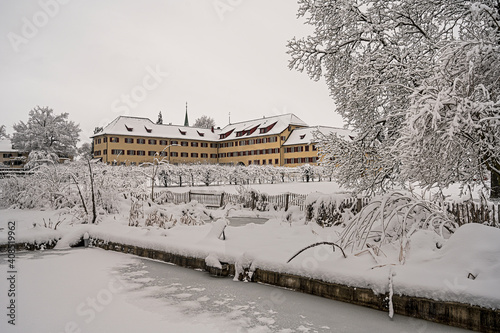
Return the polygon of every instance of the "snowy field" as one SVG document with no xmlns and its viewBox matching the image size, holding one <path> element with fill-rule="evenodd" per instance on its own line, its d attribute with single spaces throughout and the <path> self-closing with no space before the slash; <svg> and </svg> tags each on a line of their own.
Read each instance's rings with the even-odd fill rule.
<svg viewBox="0 0 500 333">
<path fill-rule="evenodd" d="M 16 326 L 7 325 L 5 318 L 0 323 L 0 332 L 32 332 L 49 333 L 72 332 L 215 332 L 283 332 L 459 332 L 463 330 L 396 315 L 392 320 L 383 312 L 264 285 L 234 282 L 229 279 L 214 278 L 203 272 L 199 272 L 162 263 L 98 249 L 53 250 L 19 254 L 17 261 L 19 275 Z M 5 274 L 6 266 L 5 256 L 0 256 L 1 271 Z M 1 278 L 0 290 L 7 290 L 6 279 Z"/>
<path fill-rule="evenodd" d="M 135 227 L 129 226 L 131 201 L 122 196 L 116 203 L 117 213 L 100 214 L 97 225 L 81 224 L 70 209 L 0 209 L 0 243 L 7 243 L 9 222 L 15 222 L 15 242 L 42 242 L 61 238 L 55 251 L 18 254 L 18 321 L 22 329 L 14 332 L 31 332 L 36 327 L 48 327 L 47 332 L 90 332 L 138 331 L 142 327 L 139 322 L 147 322 L 151 332 L 168 325 L 172 332 L 280 332 L 366 331 L 361 325 L 382 325 L 383 331 L 420 332 L 421 325 L 432 325 L 396 316 L 393 321 L 382 311 L 360 316 L 374 319 L 359 321 L 350 316 L 353 311 L 350 305 L 300 296 L 290 293 L 287 299 L 298 297 L 297 302 L 319 302 L 317 306 L 294 306 L 288 301 L 272 312 L 264 313 L 254 309 L 252 303 L 267 298 L 275 287 L 264 292 L 252 291 L 239 302 L 240 290 L 251 284 L 223 279 L 217 281 L 220 292 L 213 292 L 204 285 L 207 275 L 196 282 L 183 283 L 201 273 L 178 268 L 182 273 L 177 282 L 162 280 L 171 273 L 160 273 L 161 269 L 174 269 L 169 265 L 149 262 L 129 256 L 109 253 L 96 249 L 68 249 L 87 232 L 91 237 L 201 258 L 216 266 L 222 262 L 234 263 L 238 270 L 259 268 L 294 274 L 351 286 L 369 288 L 378 293 L 394 293 L 445 301 L 453 301 L 496 309 L 500 309 L 500 229 L 474 224 L 462 226 L 447 239 L 442 239 L 432 230 L 416 230 L 404 245 L 405 263 L 397 260 L 403 247 L 396 243 L 386 244 L 377 255 L 370 251 L 346 250 L 347 259 L 329 246 L 319 246 L 305 251 L 287 264 L 288 259 L 306 246 L 319 242 L 337 242 L 345 226 L 321 227 L 313 222 L 306 224 L 304 214 L 296 206 L 287 211 L 254 211 L 237 206 L 220 209 L 206 209 L 198 204 L 149 206 L 144 202 L 141 207 L 142 216 Z M 342 196 L 346 193 L 333 182 L 253 185 L 254 189 L 269 194 L 322 192 Z M 210 187 L 159 188 L 158 191 L 214 190 L 238 193 L 238 186 Z M 144 220 L 158 209 L 171 219 L 162 226 L 158 224 L 147 225 Z M 231 224 L 224 216 L 269 219 L 265 224 Z M 86 305 L 87 297 L 97 297 L 100 290 L 104 310 L 94 310 L 95 319 Z M 314 316 L 334 306 L 333 313 L 343 313 L 340 317 Z M 181 221 L 186 214 L 194 217 L 192 225 L 172 221 Z M 0 286 L 0 293 L 7 289 L 5 279 Z M 2 265 L 2 274 L 7 275 L 5 259 Z M 458 188 L 450 189 L 450 195 L 457 195 Z M 120 285 L 115 286 L 112 278 L 119 278 Z M 225 240 L 218 237 L 224 228 Z M 120 292 L 107 292 L 120 286 Z M 130 320 L 134 312 L 139 321 Z M 355 307 L 357 313 L 368 310 Z M 440 331 L 438 326 L 427 331 Z M 227 297 L 224 290 L 231 290 Z M 453 330 L 446 326 L 443 331 Z"/>
</svg>

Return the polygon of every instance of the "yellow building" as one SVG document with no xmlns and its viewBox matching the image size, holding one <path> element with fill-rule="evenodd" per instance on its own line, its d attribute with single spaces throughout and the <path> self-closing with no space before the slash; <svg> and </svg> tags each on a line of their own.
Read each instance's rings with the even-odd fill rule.
<svg viewBox="0 0 500 333">
<path fill-rule="evenodd" d="M 0 139 L 0 168 L 11 168 L 16 169 L 23 168 L 26 162 L 27 154 L 12 148 L 12 142 L 8 139 Z"/>
<path fill-rule="evenodd" d="M 292 163 L 295 165 L 315 162 L 309 162 L 310 158 L 316 159 L 316 151 L 311 149 L 293 156 L 286 152 L 287 147 L 303 146 L 305 144 L 294 133 L 298 131 L 310 130 L 308 138 L 312 136 L 312 132 L 316 127 L 312 128 L 292 113 L 225 125 L 222 129 L 207 129 L 183 126 L 156 124 L 149 119 L 136 117 L 120 116 L 92 137 L 94 145 L 94 158 L 100 158 L 104 163 L 117 164 L 136 165 L 147 162 L 153 162 L 155 158 L 174 164 L 189 163 L 199 163 L 241 165 L 268 165 L 283 166 L 288 157 L 294 160 L 298 158 L 302 161 L 307 157 L 307 162 Z M 294 145 L 287 145 L 288 140 L 296 137 L 300 140 L 293 139 Z"/>
<path fill-rule="evenodd" d="M 320 158 L 316 144 L 318 143 L 317 136 L 326 136 L 332 133 L 336 133 L 338 136 L 348 138 L 353 135 L 352 131 L 347 129 L 323 126 L 315 126 L 313 127 L 299 128 L 293 131 L 286 142 L 283 144 L 284 158 L 284 166 L 294 167 L 305 164 L 317 165 Z"/>
</svg>

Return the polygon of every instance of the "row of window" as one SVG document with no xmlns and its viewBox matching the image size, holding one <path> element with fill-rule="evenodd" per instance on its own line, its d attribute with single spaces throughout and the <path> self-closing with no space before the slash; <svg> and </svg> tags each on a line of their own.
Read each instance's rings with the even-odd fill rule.
<svg viewBox="0 0 500 333">
<path fill-rule="evenodd" d="M 231 142 L 227 142 L 221 143 L 219 144 L 219 148 L 224 148 L 236 146 L 241 146 L 257 144 L 269 143 L 273 143 L 278 141 L 278 137 L 272 136 L 274 137 L 261 138 L 255 139 L 243 140 Z"/>
<path fill-rule="evenodd" d="M 262 165 L 266 165 L 267 164 L 271 165 L 273 164 L 273 160 L 272 159 L 268 159 L 268 160 L 263 159 L 262 161 Z M 254 164 L 255 165 L 261 165 L 260 160 L 253 160 L 248 161 L 249 166 L 250 165 Z M 274 162 L 275 165 L 279 165 L 279 159 L 275 159 Z"/>
<path fill-rule="evenodd" d="M 20 157 L 24 155 L 21 153 L 3 153 L 3 158 L 5 158 Z"/>
<path fill-rule="evenodd" d="M 274 143 L 278 141 L 278 137 L 273 136 L 273 137 L 262 138 L 221 143 L 220 144 L 214 143 L 209 144 L 205 142 L 200 143 L 196 142 L 181 141 L 180 144 L 181 146 L 202 147 L 207 148 L 210 144 L 210 148 L 224 148 L 236 146 L 240 146 L 257 144 L 270 143 Z M 167 140 L 148 139 L 147 142 L 150 145 L 154 145 L 158 144 L 164 146 L 169 145 L 170 142 Z M 124 142 L 128 144 L 133 144 L 135 140 L 136 144 L 146 144 L 146 139 L 138 138 L 137 139 L 131 138 L 124 138 Z M 110 137 L 108 142 L 117 143 L 121 142 L 119 137 Z M 96 139 L 96 144 L 107 143 L 107 137 Z M 175 140 L 171 140 L 170 145 L 175 145 L 179 145 L 179 142 Z M 281 137 L 282 141 L 284 141 L 285 137 Z"/>
<path fill-rule="evenodd" d="M 111 149 L 111 155 L 117 155 L 138 156 L 146 156 L 146 151 L 138 150 L 133 150 Z M 180 152 L 182 153 L 174 152 L 170 152 L 170 157 L 181 157 L 188 158 L 186 157 L 197 158 L 199 157 L 208 159 L 209 155 L 205 153 L 194 153 Z M 161 151 L 163 152 L 149 151 L 147 153 L 148 156 L 159 156 L 163 157 L 168 156 L 168 152 Z M 101 154 L 106 155 L 108 150 L 98 151 L 94 151 L 94 156 L 101 156 Z M 210 158 L 217 158 L 217 154 L 210 154 Z"/>
<path fill-rule="evenodd" d="M 279 152 L 279 148 L 275 148 L 271 149 L 255 150 L 243 151 L 235 152 L 223 153 L 219 153 L 219 158 L 233 157 L 248 156 L 258 155 L 273 154 L 278 154 Z"/>
<path fill-rule="evenodd" d="M 307 146 L 288 147 L 286 147 L 285 151 L 286 153 L 301 152 L 306 151 L 304 152 L 309 152 L 309 146 L 305 145 Z M 318 148 L 314 145 L 312 145 L 312 151 L 316 151 L 317 149 Z"/>
<path fill-rule="evenodd" d="M 306 157 L 304 158 L 289 158 L 285 159 L 285 164 L 291 164 L 308 163 L 316 163 L 318 159 L 318 157 Z"/>
</svg>

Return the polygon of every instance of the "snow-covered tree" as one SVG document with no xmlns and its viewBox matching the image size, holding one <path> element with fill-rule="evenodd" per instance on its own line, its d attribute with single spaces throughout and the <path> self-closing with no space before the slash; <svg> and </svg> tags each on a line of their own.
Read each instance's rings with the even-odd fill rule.
<svg viewBox="0 0 500 333">
<path fill-rule="evenodd" d="M 94 156 L 92 155 L 93 151 L 92 144 L 87 142 L 84 142 L 78 149 L 78 155 L 83 158 L 88 159 L 90 159 Z"/>
<path fill-rule="evenodd" d="M 4 125 L 0 125 L 0 139 L 6 138 L 10 138 L 9 137 L 6 132 L 6 126 Z"/>
<path fill-rule="evenodd" d="M 445 186 L 457 181 L 470 183 L 485 180 L 487 171 L 491 171 L 491 197 L 500 199 L 500 85 L 498 81 L 500 74 L 500 41 L 495 36 L 489 41 L 484 38 L 486 34 L 482 34 L 482 40 L 457 41 L 442 48 L 438 55 L 439 65 L 435 74 L 425 81 L 417 92 L 411 97 L 412 105 L 406 119 L 402 136 L 396 147 L 405 161 L 402 165 L 402 172 L 409 180 L 422 181 L 426 184 L 438 184 Z"/>
<path fill-rule="evenodd" d="M 205 115 L 204 115 L 199 118 L 196 119 L 194 124 L 193 127 L 203 128 L 210 129 L 213 127 L 215 127 L 215 123 L 214 119 Z"/>
<path fill-rule="evenodd" d="M 315 26 L 314 34 L 303 39 L 293 39 L 288 44 L 291 68 L 306 72 L 315 80 L 324 77 L 337 106 L 337 110 L 358 133 L 352 142 L 333 136 L 324 139 L 319 146 L 328 164 L 335 160 L 337 180 L 344 185 L 355 185 L 359 189 L 386 189 L 396 182 L 406 181 L 408 174 L 399 170 L 412 169 L 406 166 L 407 162 L 417 163 L 419 154 L 416 142 L 398 141 L 403 135 L 418 135 L 425 131 L 437 130 L 437 122 L 444 119 L 442 115 L 434 117 L 434 123 L 414 127 L 417 114 L 425 109 L 422 102 L 427 101 L 427 109 L 436 101 L 429 98 L 431 91 L 437 96 L 447 91 L 452 92 L 453 82 L 473 69 L 474 83 L 456 96 L 456 103 L 461 97 L 463 103 L 455 108 L 464 108 L 463 115 L 475 113 L 474 108 L 463 99 L 474 94 L 474 101 L 498 103 L 497 97 L 486 87 L 487 93 L 480 97 L 482 86 L 498 85 L 497 81 L 485 78 L 496 75 L 493 70 L 483 75 L 478 75 L 488 62 L 493 66 L 494 60 L 485 54 L 497 53 L 499 8 L 499 0 L 483 0 L 474 2 L 437 0 L 363 0 L 359 1 L 347 0 L 300 0 L 299 16 L 305 16 L 308 24 Z M 461 155 L 463 159 L 471 159 L 470 145 L 457 145 L 456 157 Z M 479 115 L 475 124 L 485 127 L 489 124 L 488 134 L 494 134 L 494 121 L 482 121 Z M 428 159 L 424 168 L 434 168 L 444 161 L 437 159 Z M 448 175 L 450 166 L 459 161 L 446 161 L 447 167 L 440 170 Z M 471 127 L 462 126 L 462 135 L 470 135 Z M 427 184 L 433 179 L 425 178 L 417 180 Z M 454 177 L 454 181 L 465 181 L 465 177 Z M 491 159 L 483 154 L 481 161 Z M 456 112 L 450 110 L 447 119 Z M 478 44 L 485 45 L 479 52 Z M 467 50 L 459 54 L 462 46 Z"/>
<path fill-rule="evenodd" d="M 161 110 L 158 115 L 158 118 L 156 124 L 163 124 L 163 120 Z"/>
<path fill-rule="evenodd" d="M 77 150 L 76 146 L 78 142 L 80 130 L 79 126 L 72 121 L 68 121 L 68 113 L 63 113 L 56 116 L 51 108 L 38 106 L 29 112 L 29 119 L 27 123 L 21 122 L 13 125 L 14 131 L 12 138 L 12 142 L 15 149 L 29 152 L 38 150 L 56 154 L 62 157 L 74 156 Z"/>
</svg>

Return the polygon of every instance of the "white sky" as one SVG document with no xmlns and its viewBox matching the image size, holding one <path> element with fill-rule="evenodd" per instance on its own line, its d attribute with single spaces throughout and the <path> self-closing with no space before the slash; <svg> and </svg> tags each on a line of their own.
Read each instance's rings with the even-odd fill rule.
<svg viewBox="0 0 500 333">
<path fill-rule="evenodd" d="M 111 0 L 107 1 L 87 0 L 1 0 L 0 5 L 0 123 L 6 125 L 8 134 L 13 132 L 12 124 L 28 120 L 28 111 L 37 105 L 52 107 L 57 114 L 68 111 L 70 119 L 81 125 L 82 139 L 88 137 L 96 126 L 103 126 L 118 116 L 126 114 L 147 117 L 155 122 L 161 109 L 165 123 L 183 124 L 186 100 L 191 125 L 201 114 L 211 116 L 220 127 L 227 125 L 229 111 L 233 122 L 291 112 L 310 125 L 343 126 L 342 118 L 334 112 L 335 107 L 324 82 L 314 82 L 304 73 L 289 70 L 285 44 L 290 38 L 306 36 L 312 29 L 296 18 L 298 6 L 294 0 Z M 227 4 L 229 10 L 223 12 L 215 7 L 217 3 Z M 156 70 L 162 73 L 155 81 L 148 72 Z M 123 100 L 123 96 L 132 94 L 132 106 Z M 28 29 L 33 23 L 36 31 Z"/>
</svg>

